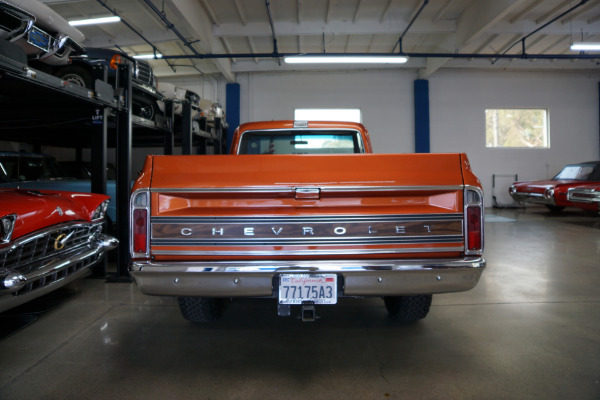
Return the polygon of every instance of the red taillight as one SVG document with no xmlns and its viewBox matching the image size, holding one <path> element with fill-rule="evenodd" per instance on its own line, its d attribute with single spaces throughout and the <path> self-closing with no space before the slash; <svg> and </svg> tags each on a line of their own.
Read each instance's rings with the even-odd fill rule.
<svg viewBox="0 0 600 400">
<path fill-rule="evenodd" d="M 147 253 L 147 209 L 135 209 L 133 215 L 133 238 L 134 252 L 141 253 Z"/>
<path fill-rule="evenodd" d="M 467 242 L 469 251 L 480 250 L 482 249 L 482 214 L 480 206 L 468 206 L 467 211 Z"/>
</svg>

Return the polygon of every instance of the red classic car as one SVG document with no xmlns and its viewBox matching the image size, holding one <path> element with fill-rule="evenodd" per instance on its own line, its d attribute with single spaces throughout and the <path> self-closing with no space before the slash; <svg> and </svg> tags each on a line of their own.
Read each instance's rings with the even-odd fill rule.
<svg viewBox="0 0 600 400">
<path fill-rule="evenodd" d="M 574 205 L 587 211 L 595 215 L 600 215 L 600 184 L 596 183 L 596 184 L 583 185 L 568 189 L 567 199 Z"/>
<path fill-rule="evenodd" d="M 509 193 L 516 201 L 543 204 L 549 209 L 554 212 L 562 211 L 567 206 L 580 207 L 566 197 L 569 189 L 586 184 L 600 184 L 600 161 L 592 161 L 575 164 L 566 165 L 559 173 L 550 180 L 546 180 L 522 182 L 515 182 L 509 189 Z"/>
<path fill-rule="evenodd" d="M 109 200 L 108 196 L 96 194 L 67 192 L 9 189 L 0 189 L 0 313 L 47 293 L 91 272 L 91 267 L 101 260 L 106 251 L 113 249 L 119 244 L 114 237 L 102 234 L 102 226 Z"/>
</svg>

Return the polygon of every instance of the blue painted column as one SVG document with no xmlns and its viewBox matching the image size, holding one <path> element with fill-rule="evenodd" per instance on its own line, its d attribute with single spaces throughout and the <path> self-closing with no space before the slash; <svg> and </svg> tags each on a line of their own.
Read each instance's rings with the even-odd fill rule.
<svg viewBox="0 0 600 400">
<path fill-rule="evenodd" d="M 240 107 L 241 103 L 240 98 L 240 83 L 228 83 L 226 86 L 226 120 L 228 125 L 227 136 L 227 149 L 230 149 L 234 132 L 236 128 L 240 125 Z"/>
<path fill-rule="evenodd" d="M 428 80 L 418 79 L 414 81 L 414 94 L 415 130 L 415 153 L 430 153 L 430 124 L 429 101 L 429 89 Z"/>
</svg>

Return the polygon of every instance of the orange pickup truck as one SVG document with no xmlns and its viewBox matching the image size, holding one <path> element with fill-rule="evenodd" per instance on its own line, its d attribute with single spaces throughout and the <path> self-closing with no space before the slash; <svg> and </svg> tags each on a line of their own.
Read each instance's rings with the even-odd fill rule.
<svg viewBox="0 0 600 400">
<path fill-rule="evenodd" d="M 142 293 L 177 297 L 183 317 L 194 322 L 213 321 L 221 316 L 227 299 L 245 297 L 277 299 L 278 315 L 287 316 L 296 308 L 305 322 L 316 318 L 315 306 L 336 304 L 340 297 L 382 297 L 391 317 L 403 321 L 417 321 L 428 314 L 433 294 L 469 290 L 476 285 L 485 266 L 483 257 L 483 192 L 465 154 L 373 154 L 367 131 L 361 124 L 340 122 L 270 121 L 243 124 L 235 132 L 230 155 L 166 156 L 149 156 L 131 194 L 131 273 Z"/>
</svg>

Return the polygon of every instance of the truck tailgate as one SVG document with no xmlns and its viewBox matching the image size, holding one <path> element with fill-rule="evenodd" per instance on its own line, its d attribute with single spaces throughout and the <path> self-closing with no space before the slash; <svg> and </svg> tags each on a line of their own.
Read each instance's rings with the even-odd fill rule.
<svg viewBox="0 0 600 400">
<path fill-rule="evenodd" d="M 156 260 L 287 258 L 304 259 L 330 257 L 349 258 L 457 257 L 465 251 L 463 204 L 464 189 L 460 154 L 362 155 L 290 156 L 269 155 L 239 156 L 156 156 L 152 158 L 150 226 L 150 252 Z"/>
<path fill-rule="evenodd" d="M 284 188 L 303 186 L 413 186 L 462 185 L 461 163 L 460 154 L 362 154 L 358 155 L 245 155 L 232 157 L 228 155 L 202 156 L 153 156 L 152 188 L 261 188 L 265 187 Z"/>
</svg>

